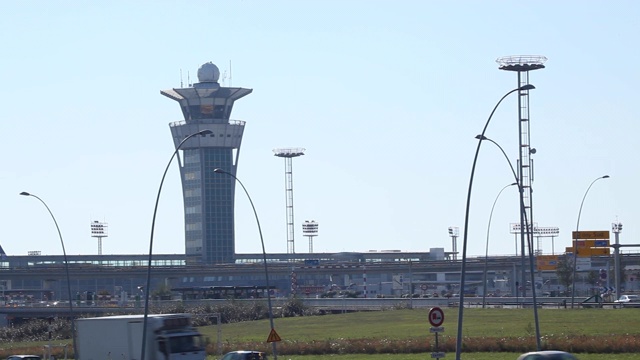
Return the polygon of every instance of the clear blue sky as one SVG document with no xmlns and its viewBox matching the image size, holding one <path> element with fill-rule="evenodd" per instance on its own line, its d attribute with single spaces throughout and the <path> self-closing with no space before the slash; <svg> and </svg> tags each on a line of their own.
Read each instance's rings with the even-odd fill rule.
<svg viewBox="0 0 640 360">
<path fill-rule="evenodd" d="M 293 161 L 296 252 L 308 251 L 308 239 L 302 236 L 301 222 L 313 219 L 319 223 L 319 235 L 314 242 L 314 252 L 386 250 L 425 251 L 438 246 L 451 250 L 448 226 L 463 227 L 468 180 L 478 135 L 498 98 L 517 86 L 516 74 L 499 70 L 495 59 L 506 55 L 545 55 L 547 69 L 530 72 L 531 92 L 531 146 L 536 148 L 533 189 L 534 221 L 540 226 L 558 226 L 561 234 L 554 243 L 556 253 L 569 246 L 583 195 L 592 180 L 607 173 L 612 178 L 595 183 L 587 195 L 580 222 L 580 230 L 609 230 L 616 219 L 623 223 L 622 243 L 639 243 L 637 192 L 640 124 L 638 118 L 640 3 L 633 1 L 190 1 L 13 1 L 3 3 L 0 13 L 0 80 L 0 126 L 3 165 L 0 169 L 0 243 L 9 255 L 39 250 L 44 254 L 61 254 L 60 242 L 48 212 L 37 200 L 17 195 L 24 190 L 40 196 L 50 207 L 60 226 L 68 254 L 96 254 L 98 241 L 90 237 L 91 220 L 107 221 L 110 235 L 103 242 L 103 254 L 147 253 L 154 203 L 162 173 L 174 149 L 168 123 L 183 119 L 177 104 L 159 93 L 189 80 L 194 83 L 199 65 L 211 61 L 228 74 L 224 84 L 254 89 L 253 93 L 237 102 L 231 118 L 246 121 L 238 173 L 257 207 L 268 252 L 287 252 L 284 160 L 273 156 L 272 148 L 306 147 L 306 155 Z M 471 202 L 468 255 L 484 255 L 489 213 L 499 190 L 514 180 L 504 158 L 495 147 L 486 142 L 480 153 Z M 178 169 L 175 163 L 165 182 L 159 207 L 154 244 L 154 253 L 184 253 L 183 209 Z M 519 221 L 516 187 L 503 191 L 491 220 L 490 254 L 514 254 L 515 242 L 509 225 Z M 517 102 L 515 95 L 502 102 L 486 134 L 503 146 L 514 163 L 518 156 Z M 236 252 L 258 254 L 261 250 L 256 223 L 245 195 L 237 189 Z M 543 253 L 552 253 L 551 239 L 542 239 Z"/>
</svg>

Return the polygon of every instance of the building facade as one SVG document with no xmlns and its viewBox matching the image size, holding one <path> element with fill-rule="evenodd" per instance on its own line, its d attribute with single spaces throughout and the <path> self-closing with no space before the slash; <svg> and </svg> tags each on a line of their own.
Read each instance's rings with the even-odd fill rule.
<svg viewBox="0 0 640 360">
<path fill-rule="evenodd" d="M 170 127 L 175 146 L 181 150 L 183 154 L 179 164 L 183 190 L 185 234 L 185 253 L 189 264 L 212 264 L 233 263 L 235 259 L 234 207 L 235 179 L 230 176 L 213 172 L 218 168 L 235 176 L 237 168 L 245 121 L 230 120 L 231 114 L 235 101 L 251 93 L 252 89 L 228 87 L 222 87 L 218 82 L 221 71 L 212 63 L 205 63 L 198 71 L 198 82 L 185 88 L 162 90 L 161 94 L 178 102 L 185 120 L 171 123 Z M 211 133 L 193 137 L 183 142 L 188 137 L 203 130 Z"/>
</svg>

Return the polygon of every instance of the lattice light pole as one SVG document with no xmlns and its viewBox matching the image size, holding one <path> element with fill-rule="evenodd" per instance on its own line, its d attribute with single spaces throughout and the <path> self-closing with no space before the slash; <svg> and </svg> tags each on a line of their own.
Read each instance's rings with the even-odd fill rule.
<svg viewBox="0 0 640 360">
<path fill-rule="evenodd" d="M 318 224 L 317 222 L 313 220 L 309 221 L 310 220 L 304 220 L 306 221 L 302 224 L 303 234 L 304 236 L 308 237 L 309 241 L 309 253 L 313 253 L 313 237 L 318 236 Z"/>
<path fill-rule="evenodd" d="M 449 227 L 448 230 L 449 236 L 451 237 L 452 241 L 452 253 L 453 260 L 457 260 L 457 239 L 459 235 L 459 228 L 457 227 Z"/>
<path fill-rule="evenodd" d="M 519 147 L 518 172 L 521 206 L 520 216 L 521 230 L 521 243 L 522 283 L 526 285 L 525 256 L 526 240 L 524 219 L 526 218 L 530 224 L 534 223 L 532 199 L 533 163 L 531 156 L 536 152 L 535 148 L 530 147 L 530 125 L 529 102 L 529 90 L 519 92 L 518 101 L 518 106 L 519 120 L 518 124 L 519 132 Z M 544 69 L 547 58 L 539 55 L 517 55 L 501 57 L 496 60 L 499 65 L 500 70 L 516 72 L 518 85 L 519 88 L 529 85 L 529 72 L 538 69 Z M 523 285 L 523 296 L 526 296 L 526 286 Z M 534 249 L 530 249 L 532 254 Z"/>
<path fill-rule="evenodd" d="M 285 184 L 286 206 L 287 236 L 287 253 L 291 254 L 295 253 L 294 226 L 293 194 L 292 158 L 304 155 L 305 148 L 284 148 L 280 149 L 273 149 L 274 155 L 285 159 Z"/>
<path fill-rule="evenodd" d="M 102 255 L 102 239 L 108 236 L 108 224 L 105 222 L 94 221 L 90 224 L 91 228 L 91 237 L 97 238 L 98 240 L 98 255 Z"/>
</svg>

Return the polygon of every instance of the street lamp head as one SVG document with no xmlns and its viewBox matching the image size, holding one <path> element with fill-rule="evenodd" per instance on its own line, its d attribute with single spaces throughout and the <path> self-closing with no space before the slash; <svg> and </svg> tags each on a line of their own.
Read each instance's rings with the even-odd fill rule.
<svg viewBox="0 0 640 360">
<path fill-rule="evenodd" d="M 476 137 L 479 140 L 472 166 L 467 196 L 465 216 L 463 242 L 462 259 L 462 265 L 460 273 L 460 290 L 458 305 L 458 322 L 456 344 L 456 359 L 459 360 L 462 347 L 462 329 L 464 293 L 465 284 L 466 254 L 466 249 L 468 241 L 468 230 L 471 193 L 474 175 L 477 161 L 482 140 L 488 140 L 484 135 L 495 112 L 504 99 L 515 92 L 535 89 L 532 84 L 527 84 L 509 91 L 503 95 L 493 108 L 488 118 L 480 135 Z M 496 142 L 491 141 L 499 147 L 507 159 L 514 174 L 514 177 L 518 183 L 518 178 L 508 158 L 501 147 Z M 534 311 L 537 311 L 536 300 L 534 295 Z M 537 334 L 538 327 L 537 314 L 536 317 L 536 330 Z M 537 338 L 539 347 L 539 335 Z M 524 275 L 524 266 L 522 270 Z M 522 193 L 522 188 L 519 189 Z"/>
<path fill-rule="evenodd" d="M 610 176 L 609 175 L 605 175 L 600 178 L 605 179 L 610 178 Z"/>
<path fill-rule="evenodd" d="M 25 196 L 29 196 L 33 197 L 39 201 L 46 209 L 50 215 L 55 225 L 62 247 L 64 263 L 64 268 L 66 277 L 69 302 L 68 301 L 69 309 L 69 315 L 73 318 L 73 305 L 71 287 L 71 282 L 69 270 L 69 264 L 62 235 L 56 219 L 49 207 L 42 199 L 35 195 L 23 191 L 19 195 Z M 71 333 L 72 343 L 74 354 L 74 359 L 77 353 L 77 350 L 75 336 L 76 334 L 74 322 L 72 319 L 71 324 Z"/>
<path fill-rule="evenodd" d="M 138 286 L 139 291 L 141 291 L 144 296 L 144 308 L 142 333 L 146 334 L 149 305 L 149 301 L 151 286 L 151 273 L 152 265 L 153 245 L 154 231 L 158 206 L 163 184 L 168 171 L 173 160 L 178 154 L 179 150 L 191 139 L 199 135 L 203 136 L 214 133 L 208 129 L 202 129 L 183 138 L 176 146 L 175 150 L 171 156 L 163 174 L 157 194 L 152 220 L 149 244 L 149 248 L 146 284 L 145 286 Z M 142 336 L 142 342 L 140 359 L 145 359 L 146 343 L 146 336 Z M 74 354 L 77 354 L 77 352 L 74 347 Z"/>
<path fill-rule="evenodd" d="M 265 277 L 265 281 L 267 293 L 267 299 L 268 315 L 271 328 L 271 331 L 274 332 L 274 328 L 273 311 L 271 299 L 269 280 L 269 276 L 267 262 L 267 257 L 264 242 L 264 240 L 257 212 L 252 199 L 243 183 L 235 175 L 220 168 L 215 168 L 213 171 L 216 173 L 220 173 L 225 174 L 233 178 L 242 188 L 248 199 L 254 214 L 256 221 L 260 238 L 262 249 L 264 267 Z M 274 358 L 277 359 L 276 343 L 275 340 L 272 344 Z M 141 357 L 142 359 L 145 357 Z"/>
<path fill-rule="evenodd" d="M 516 182 L 512 183 L 508 186 L 514 186 L 519 184 Z"/>
</svg>

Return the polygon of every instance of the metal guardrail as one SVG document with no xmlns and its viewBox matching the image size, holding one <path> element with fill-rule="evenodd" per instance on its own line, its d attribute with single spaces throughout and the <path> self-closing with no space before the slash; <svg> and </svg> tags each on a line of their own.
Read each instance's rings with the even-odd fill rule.
<svg viewBox="0 0 640 360">
<path fill-rule="evenodd" d="M 381 310 L 395 308 L 458 307 L 458 298 L 436 297 L 438 298 L 301 298 L 304 304 L 309 307 L 331 311 Z M 24 306 L 0 306 L 0 314 L 28 317 L 55 316 L 68 316 L 68 308 L 64 306 L 47 306 L 46 304 L 35 303 Z M 133 302 L 122 305 L 112 305 L 106 306 L 82 304 L 74 307 L 74 312 L 85 314 L 132 313 L 142 312 L 143 307 Z M 486 297 L 486 307 L 533 307 L 533 299 L 530 297 Z M 163 307 L 169 307 L 178 303 L 188 308 L 199 306 L 224 304 L 230 300 L 224 299 L 207 299 L 203 300 L 160 300 L 152 301 L 152 306 Z M 539 307 L 565 307 L 571 302 L 569 297 L 540 297 L 536 302 Z M 628 303 L 622 304 L 610 302 L 592 303 L 585 303 L 579 302 L 580 307 L 603 307 L 640 308 L 640 303 Z M 482 298 L 477 297 L 465 297 L 464 307 L 482 307 Z M 274 307 L 281 307 L 291 299 L 287 298 L 273 298 Z M 266 302 L 266 299 L 235 299 L 234 302 Z"/>
<path fill-rule="evenodd" d="M 457 298 L 436 297 L 438 298 L 301 298 L 304 304 L 309 307 L 330 311 L 355 311 L 378 310 L 397 308 L 411 308 L 454 307 L 458 306 Z M 0 314 L 12 316 L 31 317 L 68 316 L 68 309 L 64 306 L 47 306 L 43 304 L 35 303 L 28 306 L 10 306 L 0 307 Z M 101 306 L 83 305 L 74 307 L 74 313 L 101 315 L 106 314 L 131 313 L 142 313 L 143 307 L 133 302 L 120 306 Z M 510 297 L 487 297 L 486 302 L 486 307 L 533 307 L 533 300 L 529 297 L 520 298 Z M 163 307 L 169 307 L 178 303 L 186 307 L 223 304 L 229 301 L 225 299 L 207 299 L 205 300 L 178 300 L 152 301 L 152 306 Z M 570 298 L 558 297 L 544 297 L 537 300 L 538 307 L 561 307 L 570 302 Z M 466 297 L 464 303 L 464 307 L 482 307 L 482 299 L 478 297 Z M 273 307 L 281 307 L 291 299 L 285 298 L 274 298 Z M 254 302 L 259 301 L 266 302 L 266 299 L 235 299 L 236 302 Z"/>
</svg>

